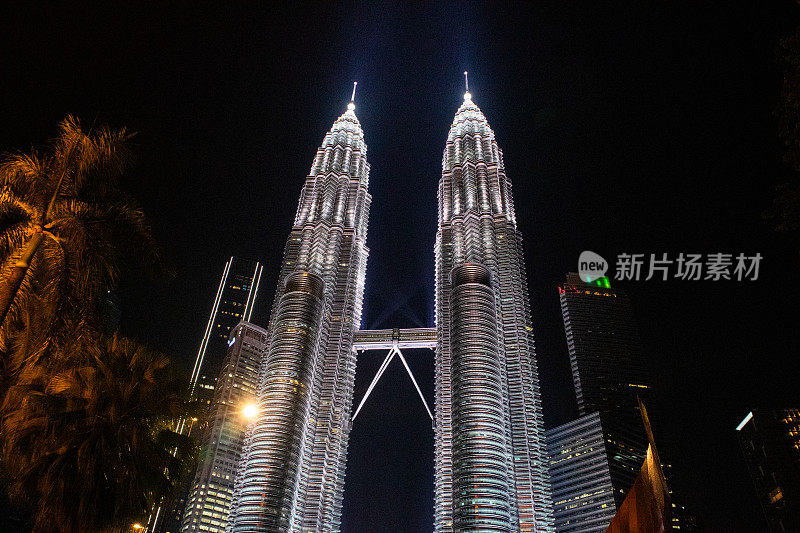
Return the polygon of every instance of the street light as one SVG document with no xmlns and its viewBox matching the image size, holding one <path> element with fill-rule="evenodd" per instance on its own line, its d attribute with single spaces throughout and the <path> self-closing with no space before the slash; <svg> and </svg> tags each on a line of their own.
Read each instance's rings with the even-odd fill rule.
<svg viewBox="0 0 800 533">
<path fill-rule="evenodd" d="M 242 412 L 243 415 L 246 419 L 251 420 L 257 416 L 258 412 L 258 406 L 254 403 L 248 403 L 243 407 Z"/>
</svg>

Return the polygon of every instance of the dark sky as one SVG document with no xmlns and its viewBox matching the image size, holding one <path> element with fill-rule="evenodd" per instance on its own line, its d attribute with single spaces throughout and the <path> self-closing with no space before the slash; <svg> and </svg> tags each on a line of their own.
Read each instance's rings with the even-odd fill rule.
<svg viewBox="0 0 800 533">
<path fill-rule="evenodd" d="M 547 427 L 569 421 L 576 413 L 556 288 L 586 248 L 613 260 L 618 253 L 741 252 L 764 255 L 760 279 L 754 282 L 641 281 L 627 284 L 667 411 L 656 432 L 679 442 L 671 462 L 686 473 L 689 493 L 710 531 L 759 531 L 764 527 L 736 442 L 735 426 L 753 405 L 800 405 L 797 389 L 799 244 L 772 232 L 759 214 L 769 205 L 774 186 L 786 177 L 772 112 L 778 99 L 781 73 L 773 55 L 778 39 L 795 31 L 800 7 L 791 2 L 543 2 L 510 6 L 452 3 L 441 6 L 320 4 L 280 8 L 252 3 L 111 5 L 77 3 L 31 7 L 0 15 L 0 151 L 25 150 L 55 135 L 57 122 L 67 114 L 136 131 L 137 165 L 126 181 L 126 189 L 141 201 L 179 276 L 173 283 L 158 285 L 132 274 L 120 288 L 124 332 L 168 352 L 186 367 L 195 354 L 225 259 L 234 254 L 264 263 L 263 287 L 253 321 L 263 325 L 299 193 L 317 146 L 335 118 L 344 111 L 353 80 L 358 80 L 357 112 L 367 137 L 372 199 L 364 327 L 424 326 L 433 324 L 433 247 L 436 228 L 436 192 L 447 131 L 463 94 L 462 70 L 469 69 L 472 94 L 494 128 L 514 187 L 518 222 L 524 237 Z M 398 362 L 394 362 L 357 421 L 351 437 L 343 520 L 343 531 L 430 531 L 432 522 L 433 434 L 430 422 Z M 423 350 L 407 354 L 430 403 L 433 397 L 433 355 Z M 356 393 L 358 402 L 383 355 L 372 353 L 359 362 Z"/>
</svg>

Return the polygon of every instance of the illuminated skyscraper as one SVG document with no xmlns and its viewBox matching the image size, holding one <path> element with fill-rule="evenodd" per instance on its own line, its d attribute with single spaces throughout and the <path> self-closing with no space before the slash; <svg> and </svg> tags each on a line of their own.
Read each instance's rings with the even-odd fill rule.
<svg viewBox="0 0 800 533">
<path fill-rule="evenodd" d="M 740 446 L 749 470 L 757 496 L 771 533 L 800 531 L 800 409 L 754 409 L 742 421 L 737 428 Z"/>
<path fill-rule="evenodd" d="M 646 440 L 636 397 L 641 397 L 650 410 L 657 434 L 659 429 L 659 413 L 663 413 L 663 399 L 654 393 L 650 374 L 645 363 L 638 330 L 628 295 L 603 277 L 588 282 L 575 273 L 569 273 L 563 286 L 558 289 L 576 397 L 580 418 L 548 432 L 557 532 L 600 531 L 602 525 L 595 520 L 604 514 L 608 501 L 592 497 L 606 482 L 597 478 L 595 466 L 585 467 L 589 457 L 564 455 L 564 451 L 583 447 L 601 431 L 606 441 L 603 461 L 610 470 L 614 498 L 613 505 L 619 506 L 622 502 L 620 496 L 627 492 L 646 454 Z M 682 503 L 685 492 L 679 489 L 678 495 L 671 490 L 672 522 L 676 530 L 693 531 L 694 518 Z M 674 489 L 676 478 L 672 465 L 662 463 L 670 488 Z M 667 451 L 661 454 L 662 461 L 669 455 L 669 439 L 664 436 L 658 440 Z M 601 454 L 595 446 L 592 453 Z M 639 466 L 632 467 L 638 459 Z"/>
<path fill-rule="evenodd" d="M 365 245 L 370 202 L 364 136 L 351 103 L 323 140 L 301 193 L 296 218 L 284 252 L 284 260 L 269 326 L 269 347 L 259 378 L 259 413 L 245 439 L 228 526 L 230 532 L 335 532 L 339 529 L 357 350 L 391 349 L 369 391 L 395 354 L 403 358 L 400 347 L 436 347 L 435 486 L 435 531 L 554 532 L 541 407 L 521 238 L 516 226 L 510 183 L 505 175 L 501 153 L 485 118 L 468 93 L 457 113 L 447 141 L 439 190 L 439 228 L 436 247 L 436 329 L 360 331 L 356 345 L 353 339 L 359 327 L 368 250 Z"/>
<path fill-rule="evenodd" d="M 185 533 L 201 531 L 215 533 L 224 532 L 233 492 L 236 470 L 240 459 L 245 431 L 249 418 L 256 414 L 256 389 L 260 365 L 267 348 L 267 331 L 248 322 L 241 322 L 230 332 L 227 353 L 218 378 L 213 400 L 208 415 L 208 423 L 200 441 L 201 445 L 200 459 L 183 514 L 181 531 Z"/>
<path fill-rule="evenodd" d="M 191 398 L 203 404 L 210 405 L 213 398 L 217 380 L 227 351 L 227 342 L 232 329 L 240 322 L 249 320 L 257 296 L 261 273 L 263 268 L 259 263 L 232 257 L 226 263 L 220 280 L 209 318 L 195 361 L 190 380 Z"/>
<path fill-rule="evenodd" d="M 556 529 L 560 533 L 601 533 L 605 531 L 638 475 L 646 456 L 646 445 L 641 428 L 619 421 L 616 417 L 595 412 L 546 431 L 548 451 L 551 457 L 550 468 Z"/>
<path fill-rule="evenodd" d="M 563 287 L 558 288 L 579 413 L 583 416 L 595 411 L 606 412 L 614 410 L 624 412 L 633 423 L 637 423 L 639 418 L 636 396 L 641 396 L 646 402 L 651 385 L 642 357 L 642 349 L 639 339 L 639 334 L 627 294 L 617 288 L 612 288 L 608 278 L 602 277 L 590 283 L 583 280 L 575 273 L 569 273 Z"/>
<path fill-rule="evenodd" d="M 218 284 L 208 320 L 195 360 L 190 379 L 190 401 L 199 405 L 200 408 L 195 410 L 198 420 L 194 422 L 187 420 L 180 420 L 178 430 L 185 434 L 191 426 L 192 437 L 203 435 L 208 425 L 207 411 L 213 401 L 218 378 L 228 350 L 228 342 L 231 331 L 239 322 L 249 320 L 256 300 L 263 267 L 257 262 L 231 257 L 225 264 Z M 158 507 L 148 520 L 147 532 L 176 532 L 181 528 L 182 517 L 190 487 L 185 483 L 178 491 L 174 504 L 166 508 Z"/>
<path fill-rule="evenodd" d="M 436 358 L 435 491 L 435 528 L 436 532 L 484 530 L 499 531 L 554 531 L 539 385 L 521 235 L 517 228 L 510 180 L 506 177 L 501 153 L 487 120 L 467 91 L 450 129 L 443 158 L 443 169 L 439 187 L 439 225 L 436 240 L 436 322 L 438 341 Z"/>
<path fill-rule="evenodd" d="M 232 531 L 339 531 L 356 361 L 356 353 L 352 350 L 353 336 L 360 323 L 367 257 L 366 238 L 370 201 L 364 136 L 352 103 L 323 139 L 301 193 L 297 215 L 285 248 L 283 264 L 270 320 L 270 346 L 259 384 L 259 414 L 246 443 L 229 523 Z"/>
</svg>

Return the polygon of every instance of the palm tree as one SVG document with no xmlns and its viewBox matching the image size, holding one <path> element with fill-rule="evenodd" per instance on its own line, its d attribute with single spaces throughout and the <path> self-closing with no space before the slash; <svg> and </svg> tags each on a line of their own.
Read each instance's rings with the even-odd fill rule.
<svg viewBox="0 0 800 533">
<path fill-rule="evenodd" d="M 142 210 L 132 199 L 120 191 L 118 183 L 130 160 L 128 145 L 131 136 L 124 129 L 113 131 L 106 127 L 85 132 L 76 118 L 69 116 L 60 124 L 60 133 L 48 152 L 10 155 L 0 166 L 0 325 L 0 351 L 11 333 L 18 330 L 24 325 L 26 311 L 35 293 L 40 301 L 47 302 L 51 317 L 67 316 L 74 312 L 86 319 L 86 308 L 96 306 L 101 292 L 115 287 L 121 266 L 132 257 L 149 267 L 162 268 L 159 251 Z"/>
<path fill-rule="evenodd" d="M 133 521 L 142 520 L 155 502 L 164 502 L 192 455 L 187 439 L 171 431 L 171 425 L 182 415 L 185 405 L 178 393 L 185 391 L 183 380 L 176 382 L 167 358 L 124 338 L 102 336 L 100 305 L 107 290 L 113 290 L 124 266 L 136 261 L 155 273 L 165 271 L 158 248 L 141 208 L 118 188 L 119 179 L 127 168 L 129 133 L 101 128 L 84 132 L 77 120 L 69 116 L 60 124 L 60 134 L 45 154 L 37 153 L 10 155 L 0 165 L 0 451 L 0 474 L 13 502 L 32 513 L 36 531 L 106 531 L 129 528 Z"/>
<path fill-rule="evenodd" d="M 118 182 L 130 160 L 128 146 L 130 135 L 123 130 L 111 131 L 106 126 L 86 133 L 74 117 L 68 116 L 60 125 L 60 134 L 45 154 L 36 153 L 10 155 L 0 165 L 0 316 L 8 312 L 0 328 L 0 400 L 8 388 L 19 380 L 23 383 L 29 379 L 21 374 L 47 372 L 64 347 L 95 337 L 100 326 L 99 304 L 105 291 L 114 289 L 123 266 L 134 260 L 154 272 L 164 271 L 158 248 L 141 208 L 118 188 Z"/>
<path fill-rule="evenodd" d="M 10 387 L 3 403 L 2 455 L 12 500 L 19 505 L 32 506 L 35 532 L 122 531 L 134 522 L 142 521 L 155 503 L 169 496 L 195 453 L 189 439 L 172 431 L 171 423 L 183 414 L 183 380 L 176 380 L 167 358 L 133 341 L 114 335 L 98 343 L 86 342 L 76 343 L 60 357 L 54 372 L 30 372 L 24 381 Z"/>
</svg>

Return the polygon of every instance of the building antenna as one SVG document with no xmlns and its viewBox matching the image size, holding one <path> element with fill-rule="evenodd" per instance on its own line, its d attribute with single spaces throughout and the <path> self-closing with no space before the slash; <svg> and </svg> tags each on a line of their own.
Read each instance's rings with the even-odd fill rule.
<svg viewBox="0 0 800 533">
<path fill-rule="evenodd" d="M 466 88 L 466 92 L 469 92 L 468 79 L 468 71 L 464 71 L 465 83 Z"/>
<path fill-rule="evenodd" d="M 355 94 L 357 85 L 357 81 L 354 81 L 353 85 L 353 89 L 351 97 L 351 102 L 355 103 L 354 102 Z"/>
</svg>

